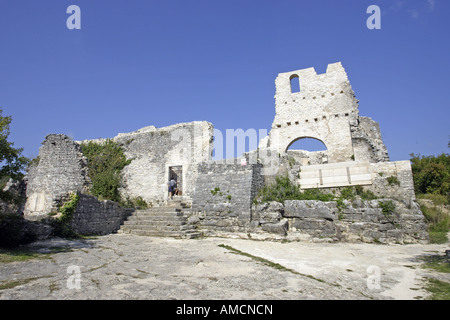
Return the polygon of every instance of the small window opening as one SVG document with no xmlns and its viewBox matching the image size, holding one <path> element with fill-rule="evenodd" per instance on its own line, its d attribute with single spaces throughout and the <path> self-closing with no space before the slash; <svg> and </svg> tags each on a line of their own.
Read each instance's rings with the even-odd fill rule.
<svg viewBox="0 0 450 320">
<path fill-rule="evenodd" d="M 291 93 L 301 92 L 300 91 L 300 89 L 299 76 L 295 74 L 294 74 L 290 76 L 290 81 Z"/>
</svg>

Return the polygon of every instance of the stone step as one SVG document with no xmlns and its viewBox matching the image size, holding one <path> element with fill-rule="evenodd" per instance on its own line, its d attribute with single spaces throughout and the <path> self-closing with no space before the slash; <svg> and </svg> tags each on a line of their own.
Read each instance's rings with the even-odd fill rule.
<svg viewBox="0 0 450 320">
<path fill-rule="evenodd" d="M 163 220 L 170 221 L 184 221 L 188 218 L 182 215 L 170 215 L 172 216 L 166 215 L 133 215 L 128 217 L 128 221 L 132 221 L 136 220 L 136 221 L 140 220 L 155 221 L 165 221 Z"/>
<path fill-rule="evenodd" d="M 142 225 L 151 226 L 153 225 L 158 226 L 164 225 L 177 226 L 186 225 L 186 220 L 183 221 L 175 220 L 170 221 L 166 220 L 160 220 L 140 219 L 132 219 L 134 220 L 130 220 L 124 221 L 124 226 Z"/>
<path fill-rule="evenodd" d="M 179 238 L 194 238 L 202 235 L 197 230 L 187 223 L 187 217 L 184 215 L 186 210 L 181 208 L 180 206 L 166 207 L 153 207 L 145 209 L 137 210 L 124 222 L 119 231 L 119 233 L 125 233 L 149 236 L 176 237 Z"/>
<path fill-rule="evenodd" d="M 132 232 L 132 233 L 140 231 L 163 231 L 161 232 L 170 231 L 175 231 L 179 232 L 193 230 L 196 230 L 189 226 L 141 226 L 137 225 L 135 226 L 131 226 L 127 225 L 122 228 L 123 230 L 127 230 Z"/>
<path fill-rule="evenodd" d="M 121 230 L 120 234 L 121 233 L 127 234 L 134 234 L 144 236 L 159 237 L 163 237 L 184 238 L 191 239 L 200 237 L 203 235 L 199 232 L 194 230 L 184 231 L 163 231 L 157 230 L 159 231 L 147 230 L 135 230 L 131 231 L 125 230 Z"/>
<path fill-rule="evenodd" d="M 141 214 L 148 213 L 181 213 L 183 209 L 184 210 L 187 210 L 182 208 L 176 207 L 171 208 L 165 207 L 150 207 L 152 208 L 140 209 L 135 211 L 135 213 L 143 213 Z"/>
<path fill-rule="evenodd" d="M 158 217 L 162 218 L 173 219 L 177 219 L 185 216 L 184 215 L 183 213 L 174 213 L 154 212 L 151 213 L 147 212 L 137 212 L 130 216 L 146 218 L 158 218 Z"/>
</svg>

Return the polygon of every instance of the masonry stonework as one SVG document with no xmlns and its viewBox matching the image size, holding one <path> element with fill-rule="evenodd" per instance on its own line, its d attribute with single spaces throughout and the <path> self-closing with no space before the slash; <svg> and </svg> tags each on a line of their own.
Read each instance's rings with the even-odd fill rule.
<svg viewBox="0 0 450 320">
<path fill-rule="evenodd" d="M 51 134 L 46 137 L 40 149 L 38 159 L 28 168 L 27 179 L 27 187 L 26 192 L 27 200 L 24 211 L 24 216 L 30 220 L 37 220 L 47 217 L 48 213 L 57 211 L 57 201 L 63 196 L 68 193 L 76 191 L 83 192 L 87 192 L 90 182 L 88 175 L 87 160 L 82 153 L 79 145 L 66 135 L 58 134 Z"/>
<path fill-rule="evenodd" d="M 352 89 L 346 73 L 340 62 L 328 65 L 326 73 L 318 75 L 313 68 L 298 70 L 279 74 L 275 81 L 276 88 L 275 99 L 275 116 L 269 136 L 263 140 L 259 147 L 261 149 L 270 149 L 281 154 L 286 153 L 291 145 L 296 141 L 303 138 L 314 138 L 323 142 L 327 148 L 327 162 L 332 163 L 353 160 L 368 160 L 372 162 L 389 161 L 387 150 L 382 141 L 378 124 L 369 118 L 359 117 L 358 102 Z M 291 83 L 292 78 L 299 78 L 300 92 L 292 92 Z"/>
</svg>

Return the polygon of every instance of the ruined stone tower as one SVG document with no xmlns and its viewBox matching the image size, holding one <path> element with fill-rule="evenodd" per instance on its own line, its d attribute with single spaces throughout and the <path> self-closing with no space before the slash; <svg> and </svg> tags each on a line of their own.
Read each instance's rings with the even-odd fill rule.
<svg viewBox="0 0 450 320">
<path fill-rule="evenodd" d="M 349 161 L 353 160 L 374 162 L 389 161 L 387 150 L 382 140 L 379 125 L 368 117 L 359 117 L 358 102 L 352 89 L 346 73 L 340 62 L 329 64 L 325 74 L 317 74 L 313 67 L 279 74 L 275 81 L 276 88 L 275 101 L 275 116 L 270 133 L 268 138 L 262 141 L 260 148 L 268 148 L 281 154 L 286 153 L 289 148 L 295 141 L 305 138 L 315 138 L 324 143 L 327 149 L 325 163 L 332 163 Z M 298 79 L 299 87 L 294 88 L 294 79 Z"/>
</svg>

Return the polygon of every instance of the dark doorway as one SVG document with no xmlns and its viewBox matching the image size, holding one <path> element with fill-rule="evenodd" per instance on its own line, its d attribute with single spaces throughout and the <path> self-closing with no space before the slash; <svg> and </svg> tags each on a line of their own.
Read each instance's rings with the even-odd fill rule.
<svg viewBox="0 0 450 320">
<path fill-rule="evenodd" d="M 169 167 L 169 180 L 171 180 L 173 178 L 177 183 L 178 195 L 182 195 L 183 187 L 183 178 L 182 167 L 181 165 L 179 166 L 173 166 Z"/>
</svg>

